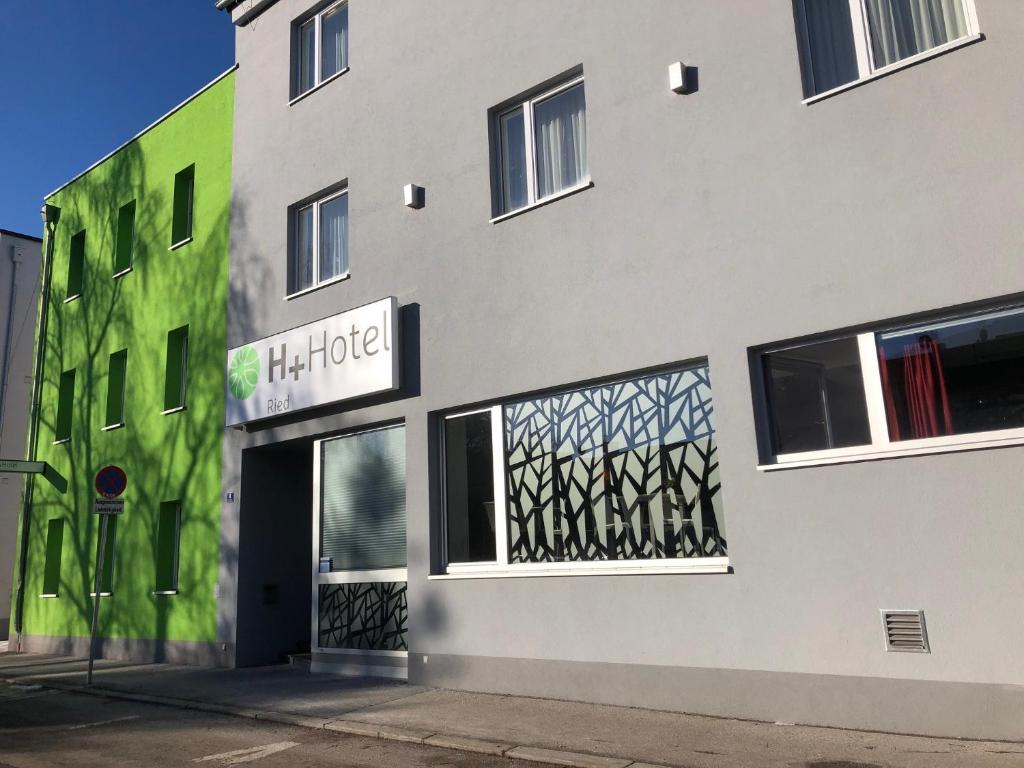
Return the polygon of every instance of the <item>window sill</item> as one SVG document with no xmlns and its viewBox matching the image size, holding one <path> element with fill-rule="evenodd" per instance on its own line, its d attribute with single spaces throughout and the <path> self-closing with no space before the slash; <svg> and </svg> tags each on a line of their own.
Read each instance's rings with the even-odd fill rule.
<svg viewBox="0 0 1024 768">
<path fill-rule="evenodd" d="M 349 71 L 349 67 L 345 67 L 316 85 L 291 99 L 288 103 L 289 107 L 304 99 L 345 74 Z"/>
<path fill-rule="evenodd" d="M 935 454 L 1018 446 L 1024 445 L 1024 428 L 972 436 L 955 436 L 902 441 L 879 447 L 868 446 L 793 454 L 778 458 L 775 463 L 759 464 L 756 468 L 761 471 L 773 471 L 797 468 Z"/>
<path fill-rule="evenodd" d="M 186 410 L 186 406 L 182 405 L 168 409 L 162 410 L 160 415 L 167 415 L 176 413 L 181 412 Z"/>
<path fill-rule="evenodd" d="M 76 294 L 66 297 L 63 301 L 64 304 L 67 304 L 77 299 L 81 298 L 82 294 L 77 292 Z"/>
<path fill-rule="evenodd" d="M 284 296 L 283 300 L 288 301 L 297 298 L 343 281 L 350 278 L 350 273 L 346 272 L 329 280 L 322 282 L 310 287 Z"/>
<path fill-rule="evenodd" d="M 53 441 L 52 445 L 59 445 L 67 443 L 69 443 L 71 439 L 72 438 L 68 437 L 66 438 L 58 439 Z"/>
<path fill-rule="evenodd" d="M 101 431 L 107 432 L 116 430 L 124 427 L 126 423 L 122 422 L 117 424 L 107 425 L 101 428 Z"/>
<path fill-rule="evenodd" d="M 984 35 L 979 33 L 955 40 L 893 63 L 877 70 L 868 75 L 807 98 L 801 102 L 805 105 L 810 105 L 893 73 L 924 61 L 972 44 L 984 39 Z"/>
<path fill-rule="evenodd" d="M 99 595 L 101 597 L 112 597 L 114 593 L 110 592 L 100 592 Z M 98 595 L 94 592 L 90 592 L 89 595 L 90 597 L 94 598 Z"/>
<path fill-rule="evenodd" d="M 150 593 L 154 596 L 170 596 L 178 594 L 178 590 L 157 590 Z"/>
<path fill-rule="evenodd" d="M 119 278 L 133 271 L 133 266 L 128 267 L 115 273 L 112 276 L 113 280 Z"/>
<path fill-rule="evenodd" d="M 39 595 L 40 598 L 49 599 L 55 599 L 59 597 L 59 594 L 55 593 L 43 593 Z"/>
<path fill-rule="evenodd" d="M 173 244 L 168 248 L 168 251 L 173 251 L 184 246 L 193 241 L 193 237 L 189 235 L 189 237 Z"/>
<path fill-rule="evenodd" d="M 570 576 L 666 575 L 701 574 L 716 574 L 731 573 L 728 557 L 706 557 L 702 558 L 683 558 L 682 562 L 665 560 L 601 561 L 559 563 L 535 563 L 512 565 L 483 564 L 479 565 L 450 565 L 447 573 L 427 576 L 429 580 L 447 580 L 485 578 L 508 578 Z"/>
<path fill-rule="evenodd" d="M 530 204 L 506 213 L 497 216 L 490 219 L 490 223 L 495 224 L 500 222 L 554 202 L 563 198 L 591 188 L 594 186 L 593 182 L 588 178 L 585 182 L 558 192 L 536 201 Z"/>
</svg>

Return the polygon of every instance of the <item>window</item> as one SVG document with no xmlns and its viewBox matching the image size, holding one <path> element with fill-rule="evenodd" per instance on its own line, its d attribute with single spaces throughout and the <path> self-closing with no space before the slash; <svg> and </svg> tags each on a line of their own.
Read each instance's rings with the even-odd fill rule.
<svg viewBox="0 0 1024 768">
<path fill-rule="evenodd" d="M 55 422 L 55 441 L 62 441 L 69 440 L 71 436 L 75 383 L 75 369 L 62 372 L 60 379 L 58 393 L 57 412 Z"/>
<path fill-rule="evenodd" d="M 484 410 L 449 416 L 443 420 L 444 491 L 447 574 L 586 573 L 657 568 L 677 570 L 725 570 L 727 552 L 709 373 L 705 363 L 498 405 Z"/>
<path fill-rule="evenodd" d="M 117 223 L 115 252 L 113 270 L 115 276 L 125 272 L 132 267 L 135 235 L 135 216 L 136 204 L 134 200 L 119 208 Z"/>
<path fill-rule="evenodd" d="M 794 5 L 801 55 L 805 96 L 812 96 L 865 77 L 897 62 L 976 34 L 977 27 L 972 0 L 795 0 Z"/>
<path fill-rule="evenodd" d="M 1024 308 L 1019 307 L 939 319 L 929 323 L 878 329 L 838 339 L 760 353 L 772 450 L 778 463 L 851 455 L 924 450 L 1024 438 Z"/>
<path fill-rule="evenodd" d="M 60 519 L 50 519 L 47 524 L 46 544 L 43 586 L 42 595 L 47 596 L 57 596 L 60 583 L 62 546 L 64 526 L 64 521 Z"/>
<path fill-rule="evenodd" d="M 586 147 L 586 111 L 583 79 L 580 75 L 525 100 L 497 110 L 492 123 L 492 133 L 496 167 L 494 198 L 494 215 L 502 215 L 589 184 Z"/>
<path fill-rule="evenodd" d="M 320 557 L 331 561 L 330 571 L 404 568 L 406 564 L 405 461 L 405 428 L 400 426 L 365 432 L 325 441 L 320 445 Z"/>
<path fill-rule="evenodd" d="M 103 568 L 101 575 L 99 591 L 101 595 L 111 595 L 113 591 L 113 578 L 116 549 L 115 545 L 118 516 L 114 515 L 107 515 L 106 536 L 104 547 Z M 98 561 L 100 538 L 104 530 L 102 518 L 98 520 L 96 556 L 93 561 L 93 568 Z M 93 570 L 89 586 L 90 594 L 95 596 L 95 571 Z"/>
<path fill-rule="evenodd" d="M 178 588 L 178 570 L 181 515 L 180 501 L 166 501 L 161 503 L 159 513 L 156 561 L 156 581 L 155 592 L 160 593 L 175 593 Z"/>
<path fill-rule="evenodd" d="M 494 455 L 493 445 L 501 446 L 500 413 L 484 411 L 448 417 L 444 422 L 446 511 L 447 515 L 446 543 L 449 562 L 494 562 L 496 558 Z M 496 442 L 492 433 L 493 426 L 499 428 Z"/>
<path fill-rule="evenodd" d="M 297 25 L 296 32 L 295 84 L 293 97 L 304 93 L 348 68 L 348 5 L 344 2 L 333 4 Z"/>
<path fill-rule="evenodd" d="M 70 246 L 67 285 L 67 299 L 71 299 L 82 295 L 85 261 L 85 242 L 86 232 L 83 230 L 72 236 Z"/>
<path fill-rule="evenodd" d="M 123 349 L 110 355 L 109 362 L 108 385 L 106 407 L 106 428 L 123 426 L 125 421 L 124 410 L 126 381 L 127 349 Z"/>
<path fill-rule="evenodd" d="M 195 168 L 194 164 L 180 171 L 175 176 L 174 181 L 171 247 L 182 244 L 192 238 L 193 230 L 194 182 Z"/>
<path fill-rule="evenodd" d="M 348 190 L 342 190 L 316 201 L 296 207 L 294 211 L 294 247 L 289 272 L 289 292 L 294 293 L 339 279 L 348 274 Z"/>
<path fill-rule="evenodd" d="M 165 376 L 164 412 L 180 409 L 185 406 L 185 398 L 187 375 L 188 345 L 188 325 L 168 332 L 167 341 Z"/>
</svg>

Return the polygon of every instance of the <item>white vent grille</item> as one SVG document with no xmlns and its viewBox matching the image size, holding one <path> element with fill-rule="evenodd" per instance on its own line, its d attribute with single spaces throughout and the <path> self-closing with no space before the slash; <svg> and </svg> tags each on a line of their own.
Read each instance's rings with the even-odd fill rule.
<svg viewBox="0 0 1024 768">
<path fill-rule="evenodd" d="M 886 650 L 890 652 L 913 652 L 926 653 L 930 652 L 923 611 L 919 610 L 886 610 L 881 610 L 885 639 Z"/>
</svg>

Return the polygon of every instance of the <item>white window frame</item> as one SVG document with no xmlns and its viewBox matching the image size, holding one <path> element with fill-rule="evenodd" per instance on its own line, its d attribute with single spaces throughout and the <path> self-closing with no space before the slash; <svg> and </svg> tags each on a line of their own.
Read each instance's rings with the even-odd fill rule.
<svg viewBox="0 0 1024 768">
<path fill-rule="evenodd" d="M 487 407 L 454 412 L 444 415 L 440 432 L 440 476 L 442 503 L 441 526 L 443 573 L 427 576 L 431 580 L 478 578 L 513 578 L 558 576 L 637 575 L 705 573 L 730 573 L 729 557 L 671 558 L 655 559 L 571 561 L 524 563 L 510 563 L 508 557 L 508 530 L 509 526 L 505 466 L 503 403 Z M 493 484 L 495 492 L 495 529 L 496 559 L 492 561 L 470 562 L 449 562 L 447 534 L 448 528 L 446 467 L 447 451 L 444 426 L 447 420 L 485 412 L 491 413 L 492 462 Z"/>
<path fill-rule="evenodd" d="M 348 0 L 340 0 L 332 3 L 308 17 L 295 22 L 293 35 L 295 51 L 293 58 L 294 64 L 294 77 L 291 91 L 292 95 L 290 105 L 296 102 L 349 71 L 348 60 L 348 53 L 346 49 L 346 66 L 326 78 L 323 77 L 321 56 L 322 40 L 322 20 L 324 16 L 337 9 L 348 4 Z M 311 21 L 314 25 L 314 84 L 305 90 L 300 90 L 301 86 L 300 80 L 302 51 L 302 31 Z M 346 35 L 348 34 L 347 21 L 346 23 Z"/>
<path fill-rule="evenodd" d="M 312 232 L 313 252 L 313 282 L 309 286 L 293 289 L 289 286 L 290 292 L 283 298 L 287 300 L 344 280 L 350 276 L 350 268 L 339 274 L 325 280 L 320 280 L 320 209 L 322 205 L 343 196 L 347 196 L 348 189 L 347 185 L 322 197 L 309 202 L 293 206 L 291 213 L 294 237 L 289 252 L 290 268 L 295 270 L 294 274 L 297 283 L 298 278 L 299 218 L 301 213 L 309 208 L 313 208 L 313 228 Z M 347 237 L 348 226 L 347 225 L 345 249 L 347 260 L 349 256 Z"/>
<path fill-rule="evenodd" d="M 931 323 L 926 319 L 919 322 L 882 326 L 848 336 L 836 336 L 779 347 L 771 347 L 759 351 L 756 358 L 757 378 L 760 382 L 761 414 L 759 424 L 767 454 L 757 468 L 766 471 L 798 467 L 863 461 L 877 459 L 971 450 L 1024 444 L 1024 428 L 1017 428 L 894 441 L 890 439 L 877 352 L 877 337 L 882 334 L 920 328 Z M 830 340 L 851 337 L 857 339 L 871 442 L 864 445 L 777 454 L 771 446 L 771 412 L 766 393 L 763 360 L 765 355 Z M 1024 317 L 1024 306 L 1012 305 L 938 317 L 933 322 L 968 320 L 1002 311 L 1018 311 Z"/>
<path fill-rule="evenodd" d="M 588 172 L 577 184 L 542 197 L 537 195 L 536 172 L 534 108 L 536 104 L 558 95 L 578 85 L 584 85 L 584 75 L 581 73 L 557 84 L 528 98 L 509 104 L 494 112 L 492 123 L 495 164 L 495 183 L 493 191 L 494 213 L 491 222 L 496 222 L 592 186 L 589 170 L 589 157 L 587 161 Z M 503 117 L 522 108 L 524 125 L 527 199 L 525 204 L 517 208 L 505 210 L 503 196 L 505 166 L 501 138 L 501 121 Z"/>
<path fill-rule="evenodd" d="M 974 0 L 957 0 L 963 7 L 967 29 L 963 36 L 884 66 L 876 67 L 872 58 L 872 40 L 866 7 L 863 0 L 848 0 L 851 24 L 858 69 L 858 76 L 855 80 L 809 96 L 804 99 L 802 103 L 809 104 L 860 84 L 921 61 L 941 54 L 949 50 L 977 41 L 981 36 Z M 799 30 L 798 41 L 804 61 L 809 64 L 811 60 L 810 47 L 806 29 L 801 25 Z M 798 0 L 802 5 L 815 0 Z"/>
</svg>

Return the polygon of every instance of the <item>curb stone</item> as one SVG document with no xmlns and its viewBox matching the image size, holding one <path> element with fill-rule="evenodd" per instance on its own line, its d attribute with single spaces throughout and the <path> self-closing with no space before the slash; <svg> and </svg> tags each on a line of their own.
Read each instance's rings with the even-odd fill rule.
<svg viewBox="0 0 1024 768">
<path fill-rule="evenodd" d="M 466 751 L 571 768 L 671 768 L 621 758 L 503 743 L 453 735 L 438 734 L 344 719 L 328 719 L 222 704 L 95 687 L 46 679 L 5 679 L 1 681 L 10 685 L 26 683 L 52 689 L 100 697 L 152 704 L 186 710 L 201 711 L 318 730 L 328 730 L 351 735 L 419 744 L 457 751 Z"/>
<path fill-rule="evenodd" d="M 517 746 L 505 753 L 506 757 L 526 760 L 576 768 L 628 768 L 634 761 L 627 759 L 607 757 L 533 747 L 523 746 Z"/>
</svg>

